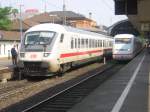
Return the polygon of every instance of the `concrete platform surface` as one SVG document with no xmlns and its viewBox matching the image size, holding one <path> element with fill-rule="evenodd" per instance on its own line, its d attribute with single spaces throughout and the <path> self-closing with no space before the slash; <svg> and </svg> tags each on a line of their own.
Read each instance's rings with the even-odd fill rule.
<svg viewBox="0 0 150 112">
<path fill-rule="evenodd" d="M 10 67 L 14 66 L 12 64 L 12 60 L 7 58 L 0 58 L 0 70 L 4 68 Z"/>
<path fill-rule="evenodd" d="M 67 112 L 148 112 L 148 101 L 149 97 L 148 90 L 149 80 L 150 60 L 150 54 L 149 54 L 144 51 L 143 51 L 116 74 L 110 78 L 102 84 L 89 95 L 81 102 L 76 105 Z"/>
</svg>

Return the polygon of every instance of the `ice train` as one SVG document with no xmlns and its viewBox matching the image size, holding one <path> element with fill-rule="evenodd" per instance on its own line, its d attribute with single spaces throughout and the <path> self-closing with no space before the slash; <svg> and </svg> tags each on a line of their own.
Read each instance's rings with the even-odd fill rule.
<svg viewBox="0 0 150 112">
<path fill-rule="evenodd" d="M 74 63 L 79 62 L 79 63 L 85 60 L 88 60 L 96 58 L 102 58 L 105 54 L 105 56 L 113 54 L 112 53 L 112 46 L 113 40 L 110 36 L 91 32 L 82 30 L 75 28 L 67 26 L 60 25 L 58 24 L 46 23 L 44 24 L 40 24 L 32 27 L 26 31 L 22 40 L 19 52 L 18 61 L 18 67 L 20 70 L 20 72 L 28 76 L 45 76 L 49 74 L 50 73 L 61 73 L 67 69 L 71 68 L 72 67 Z"/>
<path fill-rule="evenodd" d="M 115 60 L 119 60 L 121 61 L 126 60 L 130 60 L 135 56 L 142 50 L 143 46 L 142 42 L 140 38 L 135 36 L 131 34 L 119 34 L 114 37 L 113 48 L 113 59 Z"/>
</svg>

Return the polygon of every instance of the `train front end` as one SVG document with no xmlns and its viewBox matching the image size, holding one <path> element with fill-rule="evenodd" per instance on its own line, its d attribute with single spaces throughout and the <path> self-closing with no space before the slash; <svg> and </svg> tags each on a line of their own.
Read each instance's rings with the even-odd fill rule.
<svg viewBox="0 0 150 112">
<path fill-rule="evenodd" d="M 54 57 L 58 57 L 52 54 L 53 42 L 56 35 L 56 33 L 52 31 L 31 31 L 26 33 L 25 34 L 24 39 L 22 41 L 21 46 L 19 51 L 18 66 L 19 70 L 20 68 L 21 73 L 22 73 L 28 76 L 42 76 L 51 75 L 48 73 L 53 72 L 54 72 L 58 70 L 58 67 L 56 61 Z"/>
<path fill-rule="evenodd" d="M 129 60 L 133 58 L 133 45 L 132 38 L 116 38 L 114 39 L 113 50 L 113 59 L 116 60 L 124 61 L 125 60 Z"/>
</svg>

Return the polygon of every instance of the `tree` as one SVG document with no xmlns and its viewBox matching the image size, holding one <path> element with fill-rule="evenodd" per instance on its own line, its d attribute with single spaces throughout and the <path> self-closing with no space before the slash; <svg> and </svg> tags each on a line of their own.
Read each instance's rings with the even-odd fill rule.
<svg viewBox="0 0 150 112">
<path fill-rule="evenodd" d="M 18 11 L 17 9 L 13 9 L 12 7 L 3 7 L 5 8 L 0 8 L 0 29 L 5 30 L 6 30 L 10 29 L 11 25 L 11 21 L 9 17 L 10 14 L 14 14 L 14 15 L 19 12 Z"/>
</svg>

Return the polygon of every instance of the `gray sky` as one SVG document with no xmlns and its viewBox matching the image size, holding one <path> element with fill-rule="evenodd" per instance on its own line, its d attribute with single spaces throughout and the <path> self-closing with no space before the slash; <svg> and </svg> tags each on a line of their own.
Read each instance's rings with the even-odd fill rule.
<svg viewBox="0 0 150 112">
<path fill-rule="evenodd" d="M 47 13 L 49 11 L 58 11 L 62 10 L 62 7 L 63 1 L 65 1 L 66 7 L 67 10 L 77 12 L 75 13 L 79 13 L 87 17 L 88 17 L 90 11 L 92 14 L 92 19 L 94 19 L 99 25 L 102 24 L 108 26 L 109 26 L 120 20 L 125 19 L 126 19 L 126 16 L 118 16 L 114 15 L 114 4 L 113 0 L 4 0 L 0 0 L 0 4 L 2 7 L 5 6 L 11 6 L 19 9 L 19 5 L 21 4 L 23 5 L 22 10 L 31 9 L 37 9 L 41 12 L 44 12 L 46 8 Z M 46 7 L 45 9 L 45 5 L 46 3 Z"/>
</svg>

